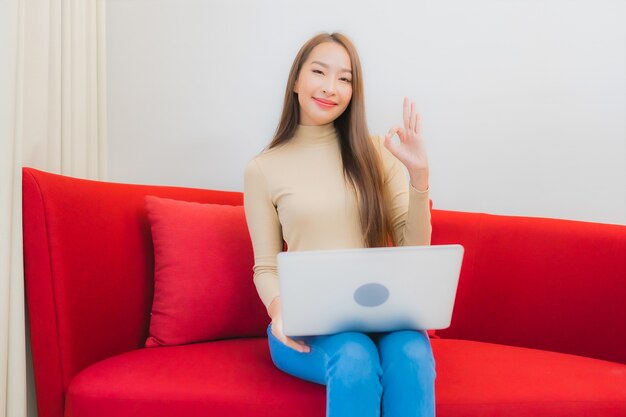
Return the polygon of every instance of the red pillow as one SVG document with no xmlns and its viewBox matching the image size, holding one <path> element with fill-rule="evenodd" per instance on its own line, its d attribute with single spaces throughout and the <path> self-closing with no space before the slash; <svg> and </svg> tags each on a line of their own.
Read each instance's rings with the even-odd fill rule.
<svg viewBox="0 0 626 417">
<path fill-rule="evenodd" d="M 176 345 L 234 337 L 265 336 L 270 319 L 253 283 L 253 271 L 254 257 L 243 206 L 234 206 L 180 201 L 152 196 L 146 196 L 145 201 L 152 232 L 155 260 L 155 277 L 154 298 L 146 347 Z"/>
</svg>

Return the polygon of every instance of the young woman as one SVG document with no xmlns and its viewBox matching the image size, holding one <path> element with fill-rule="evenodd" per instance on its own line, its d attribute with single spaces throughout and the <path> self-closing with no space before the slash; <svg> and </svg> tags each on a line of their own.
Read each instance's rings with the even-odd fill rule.
<svg viewBox="0 0 626 417">
<path fill-rule="evenodd" d="M 384 416 L 435 416 L 434 388 L 435 364 L 427 332 L 407 330 L 381 333 L 344 332 L 339 334 L 290 338 L 283 334 L 276 257 L 285 244 L 293 251 L 387 246 L 390 237 L 395 245 L 429 245 L 431 234 L 427 157 L 420 133 L 419 119 L 414 103 L 405 98 L 403 112 L 404 126 L 393 126 L 384 137 L 371 137 L 366 124 L 361 65 L 355 48 L 346 35 L 321 33 L 305 43 L 295 58 L 289 75 L 281 120 L 271 144 L 246 165 L 244 184 L 244 206 L 255 257 L 254 283 L 271 319 L 267 330 L 269 347 L 273 362 L 280 370 L 303 379 L 327 386 L 327 417 L 379 416 L 382 408 Z M 400 137 L 400 144 L 390 141 L 395 133 Z M 405 166 L 411 178 L 407 184 Z"/>
</svg>

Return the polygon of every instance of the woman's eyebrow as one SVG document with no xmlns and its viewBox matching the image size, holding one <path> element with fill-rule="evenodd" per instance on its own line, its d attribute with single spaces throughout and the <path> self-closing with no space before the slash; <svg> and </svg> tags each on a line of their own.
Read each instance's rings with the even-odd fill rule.
<svg viewBox="0 0 626 417">
<path fill-rule="evenodd" d="M 317 64 L 323 67 L 328 68 L 328 65 L 322 62 L 318 61 L 312 61 L 311 64 Z M 341 69 L 342 72 L 347 72 L 351 74 L 352 74 L 352 71 L 350 69 L 342 68 Z"/>
</svg>

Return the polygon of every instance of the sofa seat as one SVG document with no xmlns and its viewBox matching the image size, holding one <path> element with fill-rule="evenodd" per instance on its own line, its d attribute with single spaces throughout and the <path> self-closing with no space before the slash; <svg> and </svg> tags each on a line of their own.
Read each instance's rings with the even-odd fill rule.
<svg viewBox="0 0 626 417">
<path fill-rule="evenodd" d="M 437 416 L 473 417 L 498 416 L 519 417 L 626 416 L 626 365 L 580 356 L 512 346 L 454 339 L 433 339 L 432 344 L 436 362 L 437 377 L 436 388 Z"/>
<path fill-rule="evenodd" d="M 179 346 L 138 349 L 103 360 L 83 370 L 70 383 L 66 400 L 66 417 L 134 416 L 234 416 L 249 415 L 275 417 L 311 416 L 323 417 L 325 409 L 325 387 L 290 376 L 275 368 L 269 355 L 266 337 L 217 341 Z M 567 354 L 472 341 L 432 338 L 431 342 L 436 361 L 436 396 L 438 417 L 479 416 L 624 416 L 626 412 L 624 389 L 626 385 L 626 365 Z"/>
</svg>

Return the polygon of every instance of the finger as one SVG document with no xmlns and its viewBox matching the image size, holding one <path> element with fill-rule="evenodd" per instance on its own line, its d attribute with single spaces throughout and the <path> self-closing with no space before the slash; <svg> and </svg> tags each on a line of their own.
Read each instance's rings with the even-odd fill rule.
<svg viewBox="0 0 626 417">
<path fill-rule="evenodd" d="M 387 134 L 389 137 L 393 137 L 394 134 L 399 131 L 403 128 L 398 125 L 394 125 L 394 126 L 390 128 Z"/>
<path fill-rule="evenodd" d="M 301 344 L 296 341 L 295 340 L 288 337 L 286 337 L 286 344 L 290 347 L 300 352 L 307 352 L 310 350 L 308 346 L 304 345 L 304 342 Z"/>
<path fill-rule="evenodd" d="M 410 108 L 409 125 L 408 129 L 411 131 L 414 131 L 415 127 L 415 116 L 416 110 L 415 103 L 411 101 Z"/>
<path fill-rule="evenodd" d="M 279 340 L 285 345 L 297 351 L 302 352 L 309 352 L 310 348 L 299 345 L 295 340 L 283 334 L 281 326 L 277 326 L 276 329 L 277 330 L 275 336 Z M 272 331 L 274 328 L 272 326 Z"/>
<path fill-rule="evenodd" d="M 310 348 L 304 341 L 300 340 L 295 341 L 302 347 L 305 352 L 311 351 L 310 350 Z"/>
<path fill-rule="evenodd" d="M 397 153 L 397 149 L 399 145 L 395 143 L 391 140 L 392 136 L 393 135 L 387 134 L 384 139 L 383 145 L 384 143 L 384 145 L 390 153 L 394 155 Z"/>
<path fill-rule="evenodd" d="M 405 143 L 406 139 L 406 130 L 396 125 L 390 129 L 386 136 L 386 141 L 388 140 L 395 147 L 399 145 L 395 143 L 394 142 L 390 140 L 393 138 L 394 134 L 397 134 L 401 143 Z"/>
<path fill-rule="evenodd" d="M 392 138 L 394 134 L 398 133 L 398 136 L 400 136 L 399 132 L 403 131 L 402 130 L 402 128 L 400 126 L 396 125 L 391 127 L 385 136 L 389 136 L 389 140 L 390 139 Z"/>
<path fill-rule="evenodd" d="M 393 126 L 395 127 L 390 128 L 384 139 L 384 144 L 390 151 L 392 147 L 393 148 L 394 148 L 398 145 L 392 141 L 392 139 L 395 133 L 401 130 L 402 129 L 398 126 Z"/>
<path fill-rule="evenodd" d="M 415 133 L 419 133 L 420 131 L 420 117 L 418 112 L 415 112 L 414 120 L 413 125 L 414 123 L 414 131 Z"/>
<path fill-rule="evenodd" d="M 409 127 L 410 117 L 410 103 L 408 97 L 405 97 L 403 103 L 403 115 L 405 129 Z"/>
</svg>

